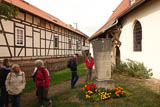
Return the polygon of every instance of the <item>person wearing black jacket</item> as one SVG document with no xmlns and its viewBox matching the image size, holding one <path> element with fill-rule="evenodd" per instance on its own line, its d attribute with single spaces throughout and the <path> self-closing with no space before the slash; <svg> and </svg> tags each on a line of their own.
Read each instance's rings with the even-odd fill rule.
<svg viewBox="0 0 160 107">
<path fill-rule="evenodd" d="M 67 67 L 68 65 L 68 69 L 69 67 L 72 73 L 71 86 L 72 90 L 73 89 L 75 85 L 78 80 L 79 76 L 78 78 L 77 69 L 77 62 L 78 54 L 75 54 L 73 58 L 69 60 Z"/>
<path fill-rule="evenodd" d="M 1 68 L 0 69 L 0 87 L 1 91 L 0 100 L 0 107 L 5 107 L 3 106 L 8 107 L 9 107 L 9 96 L 7 91 L 6 90 L 5 82 L 8 74 L 9 73 L 11 69 L 10 68 L 10 63 L 8 59 L 4 59 L 3 62 L 3 64 Z"/>
</svg>

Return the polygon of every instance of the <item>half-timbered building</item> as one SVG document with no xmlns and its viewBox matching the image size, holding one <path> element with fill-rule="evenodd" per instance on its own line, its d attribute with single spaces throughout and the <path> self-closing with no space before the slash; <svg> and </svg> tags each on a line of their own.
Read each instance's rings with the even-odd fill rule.
<svg viewBox="0 0 160 107">
<path fill-rule="evenodd" d="M 159 48 L 160 44 L 159 39 L 160 32 L 159 28 L 160 24 L 159 18 L 160 20 L 160 0 L 122 0 L 122 1 L 119 5 L 113 12 L 113 13 L 109 19 L 104 26 L 103 26 L 88 39 L 92 41 L 93 41 L 99 38 L 104 38 L 108 39 L 108 38 L 112 39 L 112 54 L 111 52 L 112 61 L 114 64 L 118 63 L 120 59 L 124 61 L 127 59 L 135 60 L 136 61 L 143 62 L 147 67 L 152 69 L 153 75 L 153 77 L 160 79 L 160 65 L 159 67 L 160 56 L 159 58 L 160 53 Z"/>
<path fill-rule="evenodd" d="M 26 2 L 22 0 L 2 0 L 2 2 L 5 2 L 14 6 L 18 8 L 18 12 L 17 16 L 12 18 L 13 19 L 6 19 L 5 17 L 1 16 L 0 25 L 0 30 L 5 31 L 1 33 L 0 34 L 0 59 L 7 58 L 9 58 L 13 60 L 16 59 L 24 59 L 45 58 L 66 57 L 71 56 L 76 53 L 80 54 L 81 55 L 83 51 L 88 50 L 89 48 L 89 43 L 87 40 L 88 36 L 76 29 L 71 26 L 66 24 L 59 19 L 45 12 Z"/>
</svg>

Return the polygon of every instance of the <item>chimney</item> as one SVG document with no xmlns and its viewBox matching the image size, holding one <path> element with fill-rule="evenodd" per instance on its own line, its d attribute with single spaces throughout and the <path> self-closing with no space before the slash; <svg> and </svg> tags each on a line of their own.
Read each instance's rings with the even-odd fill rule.
<svg viewBox="0 0 160 107">
<path fill-rule="evenodd" d="M 73 27 L 76 29 L 78 29 L 78 23 L 73 23 Z"/>
</svg>

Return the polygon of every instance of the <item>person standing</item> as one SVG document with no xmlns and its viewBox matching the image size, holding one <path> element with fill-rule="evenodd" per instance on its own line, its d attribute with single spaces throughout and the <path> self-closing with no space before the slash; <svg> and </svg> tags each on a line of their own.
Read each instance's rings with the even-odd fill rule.
<svg viewBox="0 0 160 107">
<path fill-rule="evenodd" d="M 52 101 L 48 99 L 48 93 L 50 81 L 49 78 L 49 74 L 48 70 L 44 67 L 44 62 L 41 60 L 37 60 L 35 61 L 36 67 L 32 75 L 35 81 L 35 87 L 37 92 L 36 92 L 38 97 L 38 101 L 41 107 L 45 106 L 44 105 L 44 101 L 47 101 L 49 103 L 48 107 L 52 106 Z"/>
<path fill-rule="evenodd" d="M 6 85 L 6 90 L 7 90 L 9 95 L 10 95 L 12 106 L 13 107 L 20 107 L 20 98 L 21 94 L 25 87 L 26 82 L 25 77 L 25 73 L 21 71 L 20 66 L 17 64 L 13 64 L 11 70 L 11 71 L 8 75 L 5 83 Z"/>
<path fill-rule="evenodd" d="M 5 107 L 3 106 L 8 107 L 10 106 L 8 106 L 9 102 L 9 96 L 7 90 L 6 92 L 6 87 L 5 83 L 7 76 L 11 69 L 10 67 L 10 63 L 8 59 L 4 59 L 3 62 L 2 67 L 0 69 L 0 87 L 1 91 L 0 102 L 0 107 Z"/>
<path fill-rule="evenodd" d="M 94 63 L 94 59 L 91 57 L 91 53 L 88 53 L 86 58 L 85 59 L 85 63 L 87 68 L 86 77 L 86 81 L 93 79 L 92 78 L 92 72 Z"/>
<path fill-rule="evenodd" d="M 77 69 L 77 62 L 78 54 L 75 54 L 73 58 L 69 60 L 67 67 L 68 65 L 68 68 L 70 68 L 72 74 L 71 83 L 71 88 L 73 89 L 75 85 L 78 80 L 79 76 L 78 78 Z"/>
</svg>

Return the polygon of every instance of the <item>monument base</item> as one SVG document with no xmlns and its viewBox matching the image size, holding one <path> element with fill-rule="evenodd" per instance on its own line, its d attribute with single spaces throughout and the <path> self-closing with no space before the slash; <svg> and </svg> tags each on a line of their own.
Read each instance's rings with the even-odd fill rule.
<svg viewBox="0 0 160 107">
<path fill-rule="evenodd" d="M 115 88 L 114 80 L 113 79 L 103 80 L 99 80 L 97 79 L 94 81 L 97 87 L 100 88 L 110 89 L 111 88 Z"/>
</svg>

